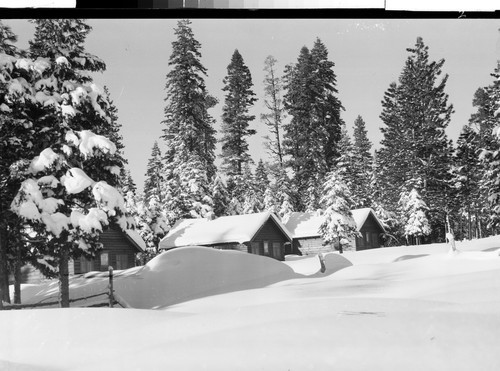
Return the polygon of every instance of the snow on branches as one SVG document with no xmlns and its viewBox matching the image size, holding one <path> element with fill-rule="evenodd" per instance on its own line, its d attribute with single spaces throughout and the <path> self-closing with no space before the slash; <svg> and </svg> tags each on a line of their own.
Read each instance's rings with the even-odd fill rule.
<svg viewBox="0 0 500 371">
<path fill-rule="evenodd" d="M 350 191 L 346 185 L 342 170 L 334 169 L 327 174 L 323 187 L 323 194 L 321 201 L 323 208 L 324 221 L 321 225 L 319 231 L 324 241 L 324 245 L 339 243 L 339 249 L 342 253 L 341 240 L 348 240 L 358 235 L 356 224 L 350 211 L 353 203 L 351 197 Z"/>
<path fill-rule="evenodd" d="M 399 203 L 400 203 L 405 221 L 404 229 L 404 233 L 407 239 L 414 238 L 418 245 L 420 242 L 420 238 L 431 233 L 431 228 L 426 213 L 429 209 L 425 202 L 421 197 L 417 190 L 414 188 L 409 192 L 402 192 Z"/>
</svg>

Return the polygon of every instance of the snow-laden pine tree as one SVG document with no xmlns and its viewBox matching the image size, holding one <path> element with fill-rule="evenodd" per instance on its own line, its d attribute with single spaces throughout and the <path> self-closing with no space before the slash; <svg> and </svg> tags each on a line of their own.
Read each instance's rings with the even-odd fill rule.
<svg viewBox="0 0 500 371">
<path fill-rule="evenodd" d="M 158 144 L 159 143 L 155 141 L 152 148 L 150 158 L 149 158 L 146 170 L 146 177 L 143 189 L 143 197 L 146 204 L 148 203 L 150 199 L 154 196 L 156 197 L 158 202 L 162 203 L 162 193 L 164 178 L 163 180 L 164 172 L 164 168 L 162 160 L 162 154 Z"/>
<path fill-rule="evenodd" d="M 356 225 L 351 212 L 353 202 L 350 191 L 346 185 L 345 180 L 345 175 L 342 170 L 334 169 L 327 174 L 323 187 L 322 204 L 324 220 L 320 227 L 319 232 L 323 240 L 323 244 L 336 248 L 342 253 L 345 245 L 358 235 Z"/>
<path fill-rule="evenodd" d="M 208 175 L 201 159 L 199 159 L 197 153 L 192 153 L 187 159 L 181 162 L 181 166 L 177 169 L 180 181 L 181 193 L 181 198 L 188 209 L 190 218 L 201 218 L 214 219 L 213 202 L 209 185 Z"/>
<path fill-rule="evenodd" d="M 244 165 L 252 162 L 249 152 L 248 137 L 257 133 L 254 129 L 249 128 L 249 123 L 255 119 L 254 115 L 249 114 L 249 110 L 254 104 L 256 100 L 255 95 L 252 89 L 253 84 L 251 74 L 242 57 L 238 50 L 235 50 L 231 58 L 231 62 L 227 67 L 227 74 L 223 81 L 224 85 L 223 91 L 226 91 L 222 117 L 221 136 L 222 151 L 221 155 L 222 161 L 222 169 L 227 176 L 239 176 L 243 174 Z M 242 195 L 234 194 L 230 195 L 239 197 Z"/>
<path fill-rule="evenodd" d="M 385 126 L 381 129 L 384 136 L 381 142 L 381 147 L 377 154 L 377 168 L 379 181 L 387 186 L 381 199 L 384 200 L 384 207 L 391 211 L 396 210 L 399 196 L 406 182 L 413 178 L 418 180 L 421 186 L 418 190 L 429 207 L 429 220 L 432 232 L 431 241 L 444 240 L 444 222 L 450 206 L 450 173 L 452 146 L 446 135 L 445 130 L 449 123 L 453 108 L 448 102 L 448 95 L 444 92 L 448 76 L 441 77 L 444 60 L 430 61 L 428 48 L 419 36 L 414 47 L 407 49 L 409 54 L 399 78 L 399 84 L 393 83 L 385 94 L 381 118 Z"/>
<path fill-rule="evenodd" d="M 136 220 L 137 228 L 147 247 L 146 252 L 142 258 L 142 262 L 145 263 L 158 254 L 158 246 L 161 239 L 167 234 L 170 229 L 168 222 L 168 218 L 164 209 L 163 203 L 159 202 L 157 194 L 153 194 L 147 200 L 143 197 L 137 204 L 138 217 Z"/>
<path fill-rule="evenodd" d="M 264 162 L 262 159 L 260 159 L 255 169 L 254 178 L 255 189 L 256 195 L 258 199 L 261 204 L 263 203 L 264 194 L 270 183 L 268 166 Z"/>
<path fill-rule="evenodd" d="M 400 203 L 404 219 L 404 233 L 408 243 L 417 245 L 421 244 L 423 237 L 427 236 L 431 233 L 431 229 L 427 214 L 429 209 L 424 201 L 416 189 L 412 188 L 410 192 L 405 191 L 401 192 Z"/>
<path fill-rule="evenodd" d="M 271 174 L 271 180 L 264 193 L 264 197 L 262 203 L 262 211 L 267 211 L 275 213 L 285 224 L 292 212 L 296 211 L 294 203 L 294 193 L 292 190 L 292 185 L 284 167 L 279 166 L 272 169 Z"/>
<path fill-rule="evenodd" d="M 271 135 L 265 136 L 266 146 L 275 163 L 276 163 L 283 167 L 283 157 L 284 157 L 282 145 L 283 136 L 282 131 L 282 125 L 285 115 L 282 98 L 283 83 L 277 72 L 277 60 L 271 55 L 266 58 L 264 70 L 266 73 L 264 80 L 264 104 L 268 112 L 261 114 L 260 118 L 268 127 Z"/>
<path fill-rule="evenodd" d="M 201 64 L 201 44 L 195 39 L 191 26 L 191 21 L 185 19 L 178 21 L 175 31 L 176 39 L 172 44 L 172 53 L 169 60 L 169 71 L 166 77 L 166 105 L 164 111 L 165 117 L 163 121 L 164 129 L 163 139 L 165 143 L 164 164 L 164 191 L 165 197 L 163 201 L 169 215 L 170 222 L 174 223 L 178 218 L 192 217 L 192 212 L 199 215 L 200 209 L 196 210 L 191 209 L 194 200 L 210 197 L 209 193 L 200 195 L 200 188 L 193 187 L 181 188 L 192 181 L 185 178 L 190 174 L 196 178 L 191 180 L 196 183 L 199 176 L 206 177 L 208 184 L 212 181 L 216 171 L 214 163 L 215 157 L 215 131 L 213 127 L 214 120 L 208 112 L 218 101 L 208 93 L 204 80 L 207 75 L 205 67 Z M 196 165 L 196 171 L 189 172 L 187 168 L 188 162 Z M 208 191 L 208 186 L 203 189 Z"/>
<path fill-rule="evenodd" d="M 263 209 L 263 193 L 264 191 L 258 182 L 256 176 L 252 171 L 250 166 L 247 162 L 244 166 L 242 177 L 243 181 L 242 183 L 245 187 L 241 196 L 241 202 L 243 206 L 242 214 L 248 214 L 261 212 Z M 260 181 L 263 181 L 262 176 L 263 176 L 261 168 L 259 176 L 261 177 Z"/>
<path fill-rule="evenodd" d="M 165 174 L 161 151 L 156 140 L 152 148 L 150 157 L 148 161 L 144 186 L 142 195 L 137 205 L 138 212 L 137 225 L 140 234 L 147 246 L 147 255 L 144 260 L 148 260 L 157 254 L 158 244 L 161 239 L 165 236 L 169 229 L 170 225 L 165 207 L 165 197 L 164 190 Z"/>
<path fill-rule="evenodd" d="M 337 96 L 336 76 L 333 70 L 334 63 L 328 59 L 327 47 L 317 38 L 311 51 L 305 46 L 301 49 L 297 62 L 286 67 L 284 78 L 284 106 L 291 119 L 284 127 L 283 153 L 289 156 L 288 165 L 293 173 L 293 182 L 299 196 L 298 205 L 300 209 L 306 209 L 308 195 L 319 192 L 311 192 L 312 185 L 321 190 L 321 181 L 339 156 L 338 141 L 339 143 L 342 121 L 339 114 L 343 108 Z M 314 181 L 314 178 L 319 179 L 319 183 Z"/>
<path fill-rule="evenodd" d="M 11 28 L 0 21 L 0 143 L 0 308 L 3 301 L 10 303 L 9 286 L 9 272 L 13 271 L 12 266 L 15 266 L 14 273 L 16 281 L 16 293 L 19 269 L 24 257 L 22 251 L 22 245 L 19 241 L 18 227 L 19 222 L 10 209 L 10 204 L 19 187 L 19 181 L 15 180 L 10 167 L 19 160 L 24 158 L 30 154 L 30 140 L 34 131 L 32 124 L 27 124 L 22 110 L 18 109 L 13 110 L 5 99 L 5 95 L 9 93 L 11 79 L 18 78 L 21 85 L 23 70 L 16 66 L 17 61 L 22 53 L 15 45 L 18 37 L 12 32 Z"/>
<path fill-rule="evenodd" d="M 371 152 L 372 145 L 368 137 L 365 123 L 362 117 L 358 116 L 354 123 L 354 130 L 352 150 L 352 163 L 354 180 L 352 189 L 353 199 L 355 203 L 355 208 L 359 208 L 372 207 L 372 193 L 371 184 L 373 172 L 373 156 Z"/>
<path fill-rule="evenodd" d="M 25 221 L 24 231 L 30 237 L 31 261 L 47 275 L 57 274 L 60 282 L 60 299 L 62 307 L 69 307 L 68 260 L 79 256 L 94 257 L 101 247 L 98 238 L 104 227 L 110 223 L 116 223 L 123 229 L 130 228 L 134 221 L 126 217 L 124 199 L 117 189 L 110 185 L 106 180 L 115 181 L 120 171 L 122 164 L 116 154 L 116 146 L 108 139 L 89 130 L 80 130 L 80 125 L 73 125 L 74 121 L 79 122 L 77 109 L 85 102 L 91 105 L 98 104 L 97 96 L 89 93 L 98 91 L 94 84 L 82 83 L 75 87 L 76 81 L 70 79 L 76 75 L 70 72 L 71 67 L 64 57 L 58 57 L 54 60 L 43 61 L 43 71 L 33 71 L 36 75 L 33 89 L 8 95 L 5 99 L 14 106 L 22 106 L 27 100 L 36 101 L 35 105 L 38 109 L 37 117 L 44 117 L 43 123 L 49 128 L 56 128 L 48 136 L 36 139 L 52 141 L 50 145 L 44 149 L 17 174 L 23 180 L 20 188 L 10 208 Z M 71 96 L 79 89 L 87 93 L 74 100 L 64 98 L 64 94 Z M 51 84 L 51 98 L 44 90 L 48 79 Z M 25 59 L 26 67 L 36 66 L 36 62 Z M 53 103 L 49 105 L 44 104 L 49 99 L 53 99 Z"/>
<path fill-rule="evenodd" d="M 70 131 L 76 134 L 74 141 L 80 140 L 82 148 L 109 131 L 113 126 L 113 120 L 109 112 L 109 103 L 101 88 L 92 83 L 90 72 L 102 71 L 106 66 L 100 59 L 86 52 L 84 48 L 84 41 L 91 28 L 83 21 L 75 19 L 42 19 L 33 21 L 36 26 L 34 39 L 30 41 L 30 48 L 27 54 L 30 58 L 2 59 L 2 72 L 8 93 L 2 97 L 4 101 L 0 104 L 3 110 L 21 119 L 16 131 L 11 132 L 11 142 L 18 141 L 24 145 L 23 155 L 10 165 L 12 185 L 25 180 L 29 173 L 29 165 L 34 157 L 46 150 L 61 151 L 71 159 L 71 145 L 61 143 L 65 140 L 64 135 Z M 117 185 L 119 182 L 123 159 L 114 149 L 112 156 L 97 158 L 85 153 L 82 160 L 72 160 L 71 167 L 86 168 L 89 178 L 103 180 L 109 185 Z M 39 264 L 38 258 L 40 251 L 34 244 L 33 238 L 24 225 L 17 225 L 17 231 L 21 236 L 25 251 L 32 264 L 43 270 L 44 266 Z M 20 126 L 27 130 L 24 136 L 19 130 Z M 62 260 L 61 269 L 64 270 L 64 256 L 60 256 Z M 68 296 L 63 291 L 63 302 Z"/>
<path fill-rule="evenodd" d="M 344 181 L 346 185 L 349 189 L 353 198 L 353 205 L 357 205 L 359 203 L 353 196 L 353 190 L 357 181 L 357 175 L 355 166 L 354 161 L 354 157 L 353 146 L 352 141 L 345 124 L 343 124 L 341 130 L 341 137 L 339 143 L 340 154 L 336 162 L 336 167 L 342 175 Z"/>
<path fill-rule="evenodd" d="M 484 88 L 479 104 L 477 117 L 471 117 L 471 124 L 474 124 L 479 131 L 479 141 L 481 148 L 480 157 L 484 171 L 482 182 L 480 182 L 480 190 L 482 195 L 486 195 L 488 201 L 489 219 L 488 228 L 493 232 L 497 230 L 500 223 L 500 157 L 499 153 L 500 149 L 500 62 L 497 62 L 497 66 L 491 75 L 494 79 L 493 83 Z"/>
<path fill-rule="evenodd" d="M 218 217 L 227 215 L 227 209 L 230 201 L 229 196 L 226 185 L 220 174 L 217 173 L 212 182 L 211 186 L 212 192 L 213 208 L 215 217 Z"/>
<path fill-rule="evenodd" d="M 457 141 L 454 165 L 452 168 L 452 182 L 456 195 L 458 219 L 458 228 L 455 228 L 458 240 L 465 236 L 469 239 L 478 234 L 476 229 L 477 223 L 475 223 L 476 218 L 481 214 L 481 210 L 485 204 L 481 198 L 480 189 L 480 182 L 484 171 L 480 171 L 482 167 L 479 158 L 480 150 L 478 146 L 477 134 L 470 125 L 465 125 Z"/>
</svg>

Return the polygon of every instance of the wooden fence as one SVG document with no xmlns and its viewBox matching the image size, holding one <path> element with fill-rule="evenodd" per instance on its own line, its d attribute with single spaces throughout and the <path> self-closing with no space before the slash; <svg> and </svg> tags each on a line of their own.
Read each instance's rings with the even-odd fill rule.
<svg viewBox="0 0 500 371">
<path fill-rule="evenodd" d="M 88 305 L 83 305 L 80 307 L 103 307 L 108 306 L 112 309 L 115 305 L 119 305 L 123 308 L 132 308 L 126 302 L 119 294 L 114 291 L 113 278 L 113 269 L 110 265 L 108 272 L 109 272 L 108 291 L 84 297 L 71 299 L 68 301 L 71 303 L 78 302 L 99 297 L 105 297 L 102 301 Z M 57 305 L 61 302 L 58 301 L 52 301 L 48 302 L 42 302 L 31 304 L 3 304 L 4 307 L 0 306 L 0 310 L 14 310 L 25 309 L 40 308 L 52 306 Z"/>
</svg>

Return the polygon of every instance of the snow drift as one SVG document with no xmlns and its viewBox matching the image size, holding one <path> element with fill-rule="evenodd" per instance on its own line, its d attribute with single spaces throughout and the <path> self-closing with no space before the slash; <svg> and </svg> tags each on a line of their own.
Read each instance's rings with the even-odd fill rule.
<svg viewBox="0 0 500 371">
<path fill-rule="evenodd" d="M 158 308 L 201 297 L 266 286 L 281 281 L 299 277 L 292 269 L 276 260 L 261 256 L 234 251 L 212 249 L 204 247 L 184 247 L 165 252 L 154 258 L 137 273 L 122 280 L 117 280 L 115 287 L 128 304 L 135 308 Z"/>
<path fill-rule="evenodd" d="M 117 272 L 115 287 L 120 294 L 137 307 L 164 308 L 160 310 L 116 309 L 64 309 L 12 311 L 0 313 L 0 370 L 86 370 L 90 369 L 135 370 L 312 370 L 492 370 L 500 370 L 500 356 L 497 349 L 500 342 L 500 259 L 499 255 L 500 237 L 456 244 L 460 252 L 451 254 L 445 244 L 389 248 L 347 253 L 342 256 L 332 253 L 325 256 L 326 273 L 318 272 L 320 265 L 318 257 L 291 257 L 285 262 L 243 253 L 195 247 L 172 250 L 159 256 L 144 267 Z M 92 293 L 107 286 L 105 274 L 93 273 L 72 280 L 71 294 Z M 27 300 L 38 300 L 57 293 L 57 282 L 23 287 L 23 297 Z"/>
</svg>

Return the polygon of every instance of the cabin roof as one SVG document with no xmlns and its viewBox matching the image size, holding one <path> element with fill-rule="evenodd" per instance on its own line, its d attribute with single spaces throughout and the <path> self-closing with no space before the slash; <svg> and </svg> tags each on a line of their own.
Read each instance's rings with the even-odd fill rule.
<svg viewBox="0 0 500 371">
<path fill-rule="evenodd" d="M 290 231 L 294 238 L 301 238 L 320 237 L 319 228 L 324 220 L 324 216 L 315 213 L 293 212 L 286 224 L 286 228 Z M 385 230 L 380 222 L 371 208 L 363 208 L 361 209 L 355 209 L 351 210 L 352 215 L 358 231 L 362 228 L 370 214 L 372 214 L 376 222 L 384 232 Z"/>
<path fill-rule="evenodd" d="M 142 252 L 146 251 L 147 247 L 145 242 L 138 232 L 132 229 L 128 229 L 124 231 L 126 238 L 141 252 Z"/>
<path fill-rule="evenodd" d="M 161 240 L 159 245 L 160 249 L 168 249 L 176 247 L 195 245 L 210 245 L 228 243 L 242 243 L 251 241 L 266 222 L 271 218 L 290 242 L 293 236 L 275 214 L 268 212 L 241 215 L 225 216 L 213 220 L 201 219 L 182 219 L 175 223 L 167 235 Z"/>
</svg>

